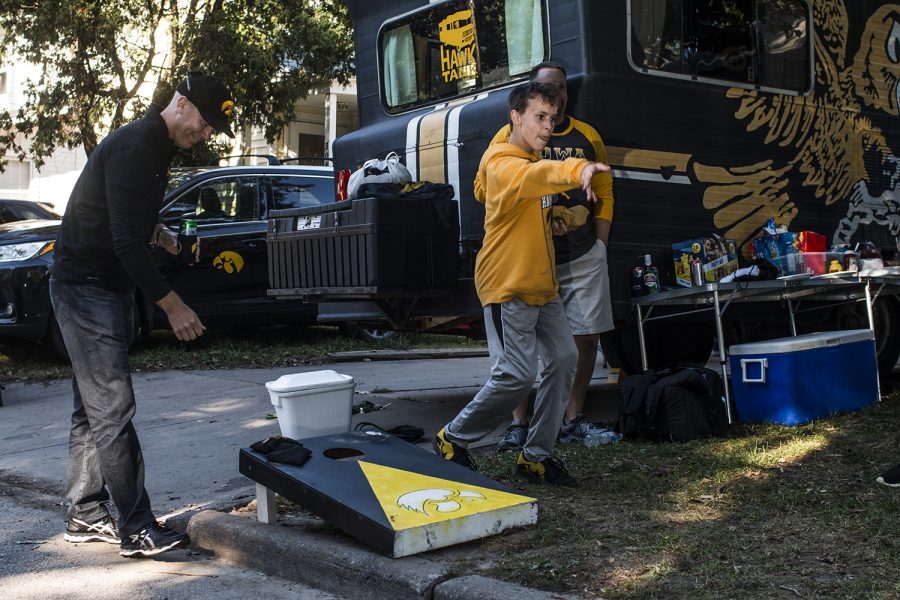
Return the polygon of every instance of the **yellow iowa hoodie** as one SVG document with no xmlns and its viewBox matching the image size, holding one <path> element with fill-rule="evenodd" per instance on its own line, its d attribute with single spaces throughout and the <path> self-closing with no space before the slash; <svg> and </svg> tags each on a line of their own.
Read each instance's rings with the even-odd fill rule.
<svg viewBox="0 0 900 600">
<path fill-rule="evenodd" d="M 517 297 L 528 305 L 541 305 L 559 296 L 555 270 L 555 260 L 548 214 L 551 208 L 550 199 L 544 197 L 580 186 L 580 172 L 590 162 L 584 159 L 542 160 L 513 144 L 499 143 L 489 147 L 482 158 L 479 168 L 479 178 L 483 183 L 485 199 L 485 232 L 483 245 L 477 256 L 475 274 L 476 289 L 482 305 L 505 302 Z"/>
</svg>

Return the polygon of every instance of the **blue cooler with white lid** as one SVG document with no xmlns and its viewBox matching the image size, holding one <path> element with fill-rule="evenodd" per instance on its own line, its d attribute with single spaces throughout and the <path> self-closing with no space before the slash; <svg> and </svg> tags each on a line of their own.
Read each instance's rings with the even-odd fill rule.
<svg viewBox="0 0 900 600">
<path fill-rule="evenodd" d="M 802 424 L 834 413 L 852 411 L 872 404 L 879 399 L 878 374 L 873 332 L 869 328 L 808 334 L 792 337 L 731 346 L 729 350 L 732 390 L 739 419 L 744 422 L 769 422 L 792 426 Z"/>
</svg>

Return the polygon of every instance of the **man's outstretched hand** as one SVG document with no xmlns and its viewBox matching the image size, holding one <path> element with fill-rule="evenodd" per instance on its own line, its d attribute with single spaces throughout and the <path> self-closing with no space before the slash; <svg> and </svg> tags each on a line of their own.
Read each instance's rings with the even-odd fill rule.
<svg viewBox="0 0 900 600">
<path fill-rule="evenodd" d="M 193 340 L 201 336 L 205 330 L 205 327 L 199 319 L 195 312 L 183 302 L 175 292 L 172 291 L 156 302 L 166 314 L 173 332 L 180 341 L 188 341 Z"/>
<path fill-rule="evenodd" d="M 608 172 L 612 169 L 608 164 L 597 162 L 589 162 L 582 170 L 580 176 L 582 187 L 587 197 L 587 199 L 593 202 L 597 202 L 598 199 L 591 186 L 591 181 L 594 175 L 603 172 Z"/>
</svg>

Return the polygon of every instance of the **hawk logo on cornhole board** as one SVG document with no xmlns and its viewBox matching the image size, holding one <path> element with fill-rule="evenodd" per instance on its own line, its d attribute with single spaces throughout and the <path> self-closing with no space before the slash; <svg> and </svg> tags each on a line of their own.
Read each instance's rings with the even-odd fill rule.
<svg viewBox="0 0 900 600">
<path fill-rule="evenodd" d="M 426 524 L 452 520 L 533 502 L 532 498 L 510 493 L 452 481 L 363 461 L 358 462 L 392 527 L 396 530 L 418 527 Z"/>
</svg>

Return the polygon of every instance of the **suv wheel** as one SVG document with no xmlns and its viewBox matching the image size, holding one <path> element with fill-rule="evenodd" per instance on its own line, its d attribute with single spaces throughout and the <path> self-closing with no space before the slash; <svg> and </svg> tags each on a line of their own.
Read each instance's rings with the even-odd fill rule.
<svg viewBox="0 0 900 600">
<path fill-rule="evenodd" d="M 64 342 L 55 314 L 51 313 L 49 317 L 49 323 L 47 337 L 47 342 L 55 355 L 62 359 L 67 363 L 71 362 L 67 351 Z"/>
</svg>

